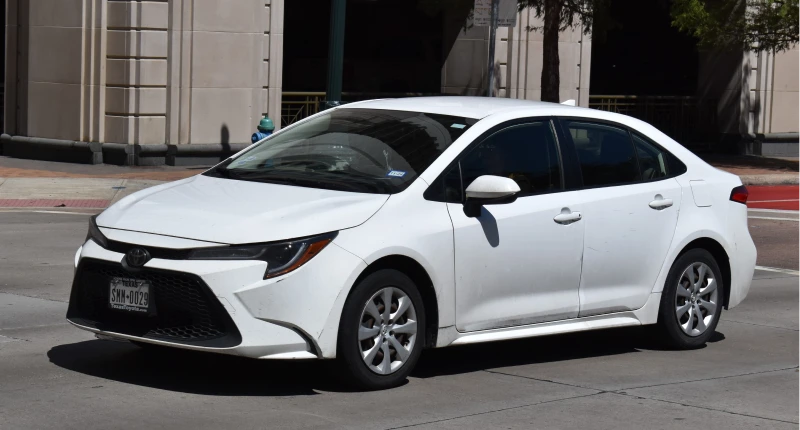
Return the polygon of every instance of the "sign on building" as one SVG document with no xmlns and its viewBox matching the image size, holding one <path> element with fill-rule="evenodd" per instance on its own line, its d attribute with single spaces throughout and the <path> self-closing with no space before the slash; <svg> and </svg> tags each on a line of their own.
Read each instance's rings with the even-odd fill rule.
<svg viewBox="0 0 800 430">
<path fill-rule="evenodd" d="M 498 0 L 498 27 L 513 27 L 516 25 L 517 11 L 517 0 Z M 474 10 L 473 25 L 478 26 L 491 26 L 491 14 L 492 0 L 474 0 Z"/>
</svg>

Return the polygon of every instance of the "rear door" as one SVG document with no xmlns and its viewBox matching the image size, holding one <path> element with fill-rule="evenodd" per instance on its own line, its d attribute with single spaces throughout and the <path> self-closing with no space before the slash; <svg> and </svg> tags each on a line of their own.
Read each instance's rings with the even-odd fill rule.
<svg viewBox="0 0 800 430">
<path fill-rule="evenodd" d="M 642 136 L 631 134 L 626 127 L 612 123 L 565 119 L 561 123 L 564 136 L 573 146 L 582 179 L 581 202 L 583 208 L 585 226 L 583 264 L 580 291 L 580 316 L 584 316 L 637 309 L 644 305 L 654 286 L 674 235 L 682 194 L 680 184 L 673 178 L 678 167 L 670 167 L 673 161 L 670 154 Z"/>
</svg>

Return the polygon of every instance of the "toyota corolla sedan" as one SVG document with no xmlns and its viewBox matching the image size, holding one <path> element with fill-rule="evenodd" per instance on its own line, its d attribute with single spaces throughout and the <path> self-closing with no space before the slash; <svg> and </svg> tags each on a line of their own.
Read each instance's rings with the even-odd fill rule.
<svg viewBox="0 0 800 430">
<path fill-rule="evenodd" d="M 91 220 L 87 238 L 75 257 L 76 270 L 67 317 L 73 325 L 106 337 L 125 339 L 144 347 L 164 346 L 266 359 L 337 359 L 352 382 L 364 388 L 387 388 L 402 382 L 411 372 L 424 349 L 616 327 L 647 325 L 668 345 L 681 350 L 702 346 L 713 334 L 723 311 L 739 304 L 749 291 L 757 253 L 747 227 L 747 191 L 736 176 L 717 170 L 650 125 L 627 116 L 564 105 L 495 98 L 440 97 L 358 102 L 322 112 L 268 137 L 198 176 L 149 188 L 126 197 Z"/>
</svg>

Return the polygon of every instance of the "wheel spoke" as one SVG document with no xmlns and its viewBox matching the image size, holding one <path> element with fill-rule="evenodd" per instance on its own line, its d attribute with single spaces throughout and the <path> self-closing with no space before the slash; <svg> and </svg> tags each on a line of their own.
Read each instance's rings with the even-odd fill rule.
<svg viewBox="0 0 800 430">
<path fill-rule="evenodd" d="M 694 288 L 695 286 L 695 291 L 699 291 L 702 287 L 706 279 L 707 267 L 705 264 L 701 264 L 699 269 L 698 272 L 699 276 L 695 283 Z"/>
<path fill-rule="evenodd" d="M 705 331 L 706 327 L 702 313 L 700 308 L 699 305 L 695 304 L 694 309 L 694 311 L 697 317 L 697 324 L 696 329 L 701 333 Z"/>
<path fill-rule="evenodd" d="M 694 266 L 690 266 L 686 272 L 688 280 L 689 279 L 691 287 L 692 286 L 694 286 L 696 281 L 694 270 Z"/>
<path fill-rule="evenodd" d="M 370 300 L 367 304 L 365 310 L 365 312 L 369 314 L 371 316 L 376 320 L 376 324 L 381 321 L 382 321 L 382 316 L 378 309 L 373 300 Z"/>
<path fill-rule="evenodd" d="M 403 334 L 415 335 L 417 332 L 417 322 L 412 320 L 408 320 L 407 322 L 401 325 L 396 325 L 392 327 L 392 331 L 396 333 Z"/>
<path fill-rule="evenodd" d="M 397 357 L 399 361 L 403 362 L 407 359 L 410 353 L 394 336 L 389 336 L 388 339 L 392 346 L 397 352 Z"/>
<path fill-rule="evenodd" d="M 392 292 L 392 287 L 388 287 L 383 290 L 382 299 L 384 303 L 383 320 L 384 324 L 389 322 L 391 314 Z"/>
<path fill-rule="evenodd" d="M 697 293 L 701 296 L 704 296 L 716 290 L 716 282 L 714 278 L 710 278 L 707 286 L 701 290 Z"/>
<path fill-rule="evenodd" d="M 714 315 L 716 311 L 717 305 L 713 302 L 700 299 L 698 302 L 699 306 L 705 309 L 706 310 L 708 315 Z"/>
<path fill-rule="evenodd" d="M 380 331 L 380 327 L 374 327 L 370 328 L 361 326 L 359 328 L 359 341 L 363 341 L 363 340 L 376 337 Z"/>
<path fill-rule="evenodd" d="M 686 323 L 681 325 L 681 326 L 685 333 L 690 334 L 691 334 L 693 327 L 693 311 L 694 307 L 690 306 L 688 310 L 688 319 Z"/>
<path fill-rule="evenodd" d="M 371 365 L 378 351 L 381 347 L 381 343 L 380 342 L 376 342 L 368 351 L 362 351 L 362 354 L 364 358 L 365 363 L 369 365 Z"/>
<path fill-rule="evenodd" d="M 392 313 L 390 317 L 392 321 L 395 321 L 406 312 L 406 310 L 410 307 L 411 301 L 409 297 L 402 297 L 398 299 L 398 308 L 396 312 Z"/>
<path fill-rule="evenodd" d="M 685 305 L 677 307 L 676 310 L 676 314 L 678 319 L 680 320 L 687 311 L 691 308 L 692 304 L 690 303 L 686 303 Z"/>
<path fill-rule="evenodd" d="M 689 298 L 691 294 L 688 289 L 684 288 L 682 284 L 679 284 L 677 288 L 677 295 L 680 297 Z"/>
<path fill-rule="evenodd" d="M 383 359 L 381 363 L 379 368 L 382 374 L 386 374 L 390 373 L 391 369 L 391 362 L 390 351 L 389 347 L 388 342 L 383 342 L 381 345 L 381 349 L 383 352 Z"/>
</svg>

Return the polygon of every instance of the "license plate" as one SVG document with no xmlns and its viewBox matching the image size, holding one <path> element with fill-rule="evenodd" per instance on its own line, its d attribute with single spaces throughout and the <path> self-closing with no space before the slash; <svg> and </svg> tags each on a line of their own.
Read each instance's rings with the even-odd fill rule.
<svg viewBox="0 0 800 430">
<path fill-rule="evenodd" d="M 126 278 L 115 278 L 110 281 L 109 307 L 118 310 L 144 314 L 149 313 L 151 302 L 151 291 L 149 281 Z"/>
</svg>

